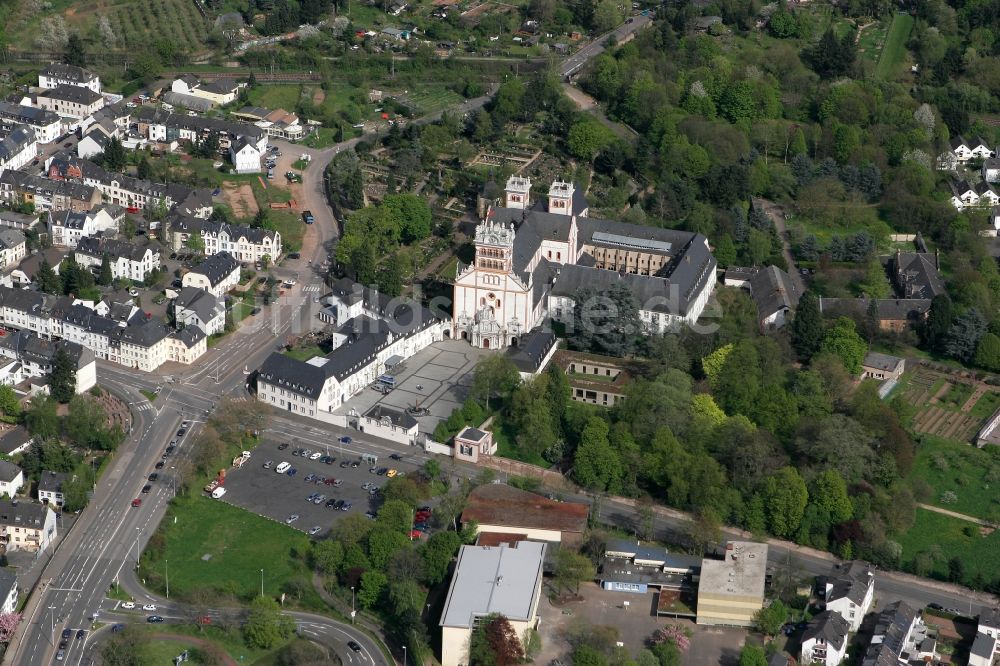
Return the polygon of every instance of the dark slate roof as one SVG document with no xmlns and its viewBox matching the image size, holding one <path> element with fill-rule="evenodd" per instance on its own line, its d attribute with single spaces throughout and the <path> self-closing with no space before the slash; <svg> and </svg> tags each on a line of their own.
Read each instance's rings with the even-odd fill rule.
<svg viewBox="0 0 1000 666">
<path fill-rule="evenodd" d="M 31 441 L 32 437 L 25 428 L 21 426 L 17 426 L 5 434 L 0 439 L 0 452 L 9 455 L 13 452 Z"/>
<path fill-rule="evenodd" d="M 0 248 L 5 249 L 9 249 L 14 248 L 26 242 L 26 239 L 23 233 L 15 229 L 5 228 L 0 228 Z"/>
<path fill-rule="evenodd" d="M 510 359 L 519 371 L 533 374 L 539 371 L 544 360 L 548 353 L 557 343 L 556 335 L 549 330 L 535 329 L 519 338 L 517 349 L 510 354 Z"/>
<path fill-rule="evenodd" d="M 975 192 L 975 189 L 966 181 L 962 180 L 960 181 L 949 181 L 949 185 L 954 195 L 960 197 L 969 192 Z"/>
<path fill-rule="evenodd" d="M 993 607 L 995 608 L 983 607 L 979 615 L 979 624 L 981 625 L 1000 629 L 1000 608 Z"/>
<path fill-rule="evenodd" d="M 135 324 L 129 325 L 124 328 L 119 328 L 119 339 L 124 342 L 143 347 L 151 347 L 167 337 L 170 333 L 166 326 L 157 322 L 150 321 L 144 324 Z M 107 322 L 112 321 L 105 318 L 95 316 L 95 319 Z"/>
<path fill-rule="evenodd" d="M 201 85 L 199 88 L 203 91 L 216 94 L 224 94 L 233 92 L 237 87 L 237 83 L 231 79 L 219 79 Z"/>
<path fill-rule="evenodd" d="M 77 200 L 89 202 L 94 200 L 96 191 L 94 187 L 81 183 L 69 181 L 52 180 L 24 172 L 6 168 L 0 176 L 0 183 L 11 186 L 11 189 L 45 193 L 52 195 L 64 196 Z"/>
<path fill-rule="evenodd" d="M 206 291 L 193 287 L 184 287 L 180 292 L 174 303 L 175 307 L 187 309 L 194 311 L 203 322 L 209 322 L 214 316 L 218 306 L 218 302 L 214 295 Z"/>
<path fill-rule="evenodd" d="M 904 640 L 914 620 L 918 615 L 917 611 L 902 601 L 897 601 L 888 605 L 878 616 L 873 636 L 883 636 L 882 644 L 888 647 L 898 655 L 904 646 Z"/>
<path fill-rule="evenodd" d="M 635 541 L 624 539 L 611 539 L 606 543 L 605 550 L 605 555 L 609 552 L 620 553 L 626 553 L 630 559 L 665 561 L 667 554 L 667 549 L 657 546 L 643 545 Z"/>
<path fill-rule="evenodd" d="M 923 319 L 930 310 L 931 299 L 876 299 L 879 321 L 904 321 L 917 322 Z M 867 313 L 869 299 L 861 298 L 820 298 L 820 308 L 824 315 L 833 316 L 839 316 L 854 313 L 863 315 Z"/>
<path fill-rule="evenodd" d="M 55 248 L 46 248 L 46 249 L 36 253 L 22 260 L 18 267 L 23 272 L 31 279 L 35 277 L 43 259 L 44 259 L 54 268 L 60 265 L 67 255 L 67 253 Z"/>
<path fill-rule="evenodd" d="M 251 137 L 256 141 L 266 135 L 265 130 L 252 124 L 183 114 L 168 113 L 164 115 L 159 109 L 143 106 L 136 110 L 133 115 L 140 121 L 162 124 L 168 127 L 199 132 L 210 130 L 227 133 L 234 137 L 243 136 Z"/>
<path fill-rule="evenodd" d="M 79 85 L 87 84 L 97 78 L 95 74 L 88 70 L 77 66 L 61 63 L 51 63 L 41 73 L 48 77 L 61 79 L 74 82 Z"/>
<path fill-rule="evenodd" d="M 166 221 L 171 232 L 177 233 L 200 234 L 203 227 L 207 222 L 204 220 L 176 211 L 169 214 Z"/>
<path fill-rule="evenodd" d="M 0 339 L 0 348 L 7 349 L 19 358 L 44 366 L 51 364 L 53 358 L 59 350 L 63 350 L 78 367 L 92 359 L 92 353 L 81 345 L 74 342 L 63 340 L 48 340 L 38 337 L 34 332 L 21 330 L 13 332 Z"/>
<path fill-rule="evenodd" d="M 931 299 L 937 295 L 947 293 L 937 268 L 935 256 L 928 253 L 900 253 L 895 254 L 893 259 L 895 280 L 899 288 L 905 293 L 901 295 L 905 298 L 922 298 Z"/>
<path fill-rule="evenodd" d="M 87 133 L 84 138 L 88 138 L 97 144 L 100 149 L 105 149 L 110 142 L 110 137 L 104 132 L 96 128 Z"/>
<path fill-rule="evenodd" d="M 63 84 L 39 94 L 38 96 L 86 105 L 90 105 L 102 99 L 101 94 L 95 92 L 89 88 L 80 86 Z"/>
<path fill-rule="evenodd" d="M 814 616 L 804 632 L 802 640 L 816 639 L 832 646 L 839 651 L 844 645 L 849 633 L 849 624 L 840 614 L 833 611 L 826 610 Z"/>
<path fill-rule="evenodd" d="M 195 326 L 193 327 L 189 326 L 182 329 L 171 334 L 171 336 L 178 340 L 188 348 L 190 348 L 208 336 L 200 327 Z"/>
<path fill-rule="evenodd" d="M 801 296 L 794 282 L 788 273 L 776 266 L 768 266 L 752 275 L 749 279 L 749 284 L 752 298 L 757 306 L 758 316 L 762 320 L 780 311 L 795 309 Z"/>
<path fill-rule="evenodd" d="M 47 126 L 60 121 L 58 114 L 48 110 L 35 107 L 28 106 L 6 101 L 0 101 L 0 117 L 30 125 Z"/>
<path fill-rule="evenodd" d="M 54 226 L 61 226 L 68 229 L 81 230 L 84 228 L 88 217 L 88 213 L 68 210 L 59 215 L 53 216 L 54 222 Z"/>
<path fill-rule="evenodd" d="M 476 442 L 481 441 L 486 435 L 486 433 L 472 426 L 467 426 L 455 437 Z"/>
<path fill-rule="evenodd" d="M 345 277 L 339 279 L 332 284 L 330 295 L 347 304 L 354 304 L 363 299 L 364 308 L 378 312 L 382 312 L 391 300 L 389 296 L 381 293 L 374 289 L 362 285 Z"/>
<path fill-rule="evenodd" d="M 872 571 L 869 564 L 858 561 L 853 561 L 845 568 L 835 568 L 828 578 L 828 583 L 833 586 L 827 596 L 827 602 L 843 598 L 848 599 L 859 606 L 863 603 L 870 583 L 874 581 L 869 575 Z"/>
<path fill-rule="evenodd" d="M 364 413 L 364 417 L 375 420 L 380 421 L 388 420 L 391 425 L 409 430 L 417 426 L 417 421 L 409 414 L 404 411 L 379 404 L 377 404 Z"/>
<path fill-rule="evenodd" d="M 49 510 L 46 505 L 31 502 L 4 500 L 0 499 L 0 525 L 8 525 L 25 526 L 35 528 L 41 528 L 44 523 L 45 516 Z"/>
<path fill-rule="evenodd" d="M 203 208 L 212 208 L 213 204 L 211 190 L 202 188 L 190 190 L 182 197 L 178 197 L 175 209 L 178 213 L 187 216 L 193 216 L 196 210 Z"/>
<path fill-rule="evenodd" d="M 996 647 L 996 639 L 986 634 L 981 633 L 977 633 L 971 648 L 970 654 L 986 659 L 990 659 L 994 654 Z"/>
<path fill-rule="evenodd" d="M 26 125 L 17 125 L 9 134 L 0 141 L 0 162 L 5 162 L 9 161 L 24 150 L 29 145 L 35 143 L 36 139 L 35 133 L 33 129 Z"/>
<path fill-rule="evenodd" d="M 22 474 L 22 469 L 17 465 L 11 462 L 5 461 L 0 461 L 0 482 L 8 483 L 12 481 L 20 474 Z"/>
<path fill-rule="evenodd" d="M 949 144 L 953 150 L 957 150 L 959 147 L 964 146 L 969 147 L 965 140 L 961 135 L 957 135 L 950 139 Z"/>
<path fill-rule="evenodd" d="M 76 252 L 100 259 L 107 253 L 112 259 L 123 257 L 134 262 L 142 262 L 149 248 L 126 241 L 115 239 L 103 239 L 96 237 L 82 237 L 77 244 Z"/>
<path fill-rule="evenodd" d="M 44 491 L 58 493 L 62 491 L 62 484 L 69 476 L 69 474 L 51 471 L 43 471 L 38 483 L 38 491 Z"/>
<path fill-rule="evenodd" d="M 218 285 L 235 270 L 237 269 L 239 265 L 235 258 L 227 252 L 220 252 L 209 257 L 201 264 L 197 267 L 193 268 L 191 272 L 201 274 L 206 276 L 212 286 Z"/>
<path fill-rule="evenodd" d="M 889 371 L 893 371 L 903 360 L 902 358 L 876 352 L 870 352 L 866 354 L 863 362 L 863 366 Z"/>
<path fill-rule="evenodd" d="M 883 644 L 871 644 L 867 649 L 861 662 L 861 666 L 900 666 L 899 655 L 889 645 Z"/>
<path fill-rule="evenodd" d="M 317 399 L 327 378 L 324 368 L 312 365 L 289 357 L 279 353 L 272 353 L 264 363 L 259 372 L 258 378 L 269 384 L 274 385 L 313 400 Z"/>
</svg>

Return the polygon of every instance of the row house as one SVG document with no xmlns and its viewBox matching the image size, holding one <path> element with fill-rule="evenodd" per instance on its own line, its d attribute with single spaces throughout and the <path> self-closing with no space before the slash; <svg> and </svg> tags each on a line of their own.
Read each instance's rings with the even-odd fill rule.
<svg viewBox="0 0 1000 666">
<path fill-rule="evenodd" d="M 109 232 L 116 234 L 119 229 L 120 218 L 116 218 L 113 212 L 116 207 L 106 207 L 102 206 L 86 212 L 67 211 L 52 217 L 51 232 L 53 244 L 72 248 L 76 248 L 81 239 Z"/>
<path fill-rule="evenodd" d="M 0 125 L 7 127 L 14 125 L 24 125 L 33 129 L 38 143 L 47 144 L 55 141 L 64 134 L 63 124 L 58 114 L 39 108 L 0 100 Z"/>
<path fill-rule="evenodd" d="M 271 263 L 277 263 L 280 258 L 282 250 L 282 240 L 280 232 L 242 225 L 233 225 L 208 222 L 202 225 L 202 238 L 205 256 L 211 256 L 221 252 L 226 252 L 242 263 L 258 263 L 266 256 Z"/>
<path fill-rule="evenodd" d="M 29 502 L 9 500 L 0 500 L 0 544 L 9 552 L 20 550 L 33 553 L 43 553 L 55 540 L 57 536 L 56 514 L 46 505 Z"/>
<path fill-rule="evenodd" d="M 219 136 L 219 152 L 224 155 L 241 138 L 254 145 L 259 153 L 263 154 L 268 148 L 268 133 L 263 129 L 251 124 L 226 120 L 181 114 L 168 113 L 163 110 L 143 107 L 137 110 L 134 115 L 139 135 L 151 141 L 166 143 L 177 140 L 197 143 L 213 133 Z"/>
<path fill-rule="evenodd" d="M 20 261 L 25 258 L 27 249 L 26 238 L 24 234 L 16 229 L 8 228 L 0 228 L 0 271 L 6 271 L 10 267 L 17 266 Z"/>
<path fill-rule="evenodd" d="M 222 334 L 225 326 L 225 307 L 223 301 L 206 291 L 192 287 L 184 287 L 173 302 L 174 317 L 178 326 L 190 327 L 194 326 L 199 328 L 208 335 Z"/>
<path fill-rule="evenodd" d="M 31 127 L 23 125 L 16 125 L 0 139 L 0 173 L 7 169 L 20 169 L 37 157 L 38 153 L 37 142 L 35 132 Z"/>
<path fill-rule="evenodd" d="M 96 364 L 94 352 L 78 344 L 64 340 L 47 340 L 25 331 L 17 331 L 0 338 L 0 357 L 12 360 L 18 365 L 18 374 L 22 379 L 46 377 L 51 373 L 55 356 L 60 352 L 66 353 L 76 368 L 76 382 L 75 393 L 81 394 L 96 385 Z"/>
<path fill-rule="evenodd" d="M 961 211 L 969 207 L 991 207 L 1000 204 L 1000 196 L 990 183 L 982 181 L 973 185 L 965 181 L 954 182 L 949 183 L 952 195 L 950 201 L 957 210 Z"/>
<path fill-rule="evenodd" d="M 184 275 L 182 279 L 182 288 L 192 287 L 210 293 L 218 299 L 223 299 L 224 295 L 239 283 L 240 273 L 240 266 L 233 256 L 227 252 L 220 252 L 213 255 Z"/>
<path fill-rule="evenodd" d="M 140 246 L 131 242 L 114 239 L 102 239 L 94 237 L 80 238 L 75 255 L 76 260 L 80 265 L 98 269 L 102 266 L 104 255 L 108 256 L 113 279 L 128 279 L 135 282 L 144 282 L 151 273 L 160 267 L 160 252 L 148 246 Z"/>
<path fill-rule="evenodd" d="M 0 173 L 0 201 L 13 208 L 23 204 L 33 206 L 37 212 L 58 212 L 70 210 L 82 212 L 90 210 L 102 201 L 101 192 L 94 187 L 75 182 L 58 182 L 9 168 Z"/>
</svg>

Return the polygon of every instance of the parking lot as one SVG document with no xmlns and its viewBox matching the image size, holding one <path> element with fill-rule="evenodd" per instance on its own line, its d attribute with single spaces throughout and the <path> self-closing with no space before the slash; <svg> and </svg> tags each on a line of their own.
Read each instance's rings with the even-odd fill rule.
<svg viewBox="0 0 1000 666">
<path fill-rule="evenodd" d="M 356 513 L 376 513 L 381 502 L 381 494 L 372 495 L 363 485 L 369 483 L 381 487 L 387 482 L 387 476 L 371 473 L 369 464 L 359 459 L 358 455 L 346 452 L 342 457 L 336 440 L 332 436 L 328 454 L 335 459 L 329 464 L 318 459 L 292 455 L 300 446 L 291 441 L 284 450 L 279 450 L 280 442 L 266 441 L 256 448 L 250 460 L 240 468 L 227 472 L 225 485 L 226 493 L 220 500 L 283 523 L 293 514 L 299 517 L 289 525 L 306 533 L 319 526 L 316 536 L 323 536 L 338 518 Z M 410 463 L 404 453 L 398 461 L 386 457 L 377 459 L 377 468 L 394 469 L 403 474 L 412 474 L 418 467 L 415 461 Z M 296 470 L 294 475 L 276 472 L 276 466 L 285 461 Z M 349 510 L 337 509 L 326 504 L 331 500 L 340 500 L 351 503 Z M 312 494 L 324 495 L 319 504 L 305 499 Z M 341 485 L 326 484 L 323 480 L 332 478 L 341 481 Z M 313 447 L 310 452 L 327 456 L 327 449 L 318 450 Z M 341 467 L 345 461 L 359 466 Z M 306 481 L 311 475 L 321 480 Z M 264 465 L 269 460 L 273 463 L 266 470 Z M 350 447 L 356 450 L 357 442 Z"/>
<path fill-rule="evenodd" d="M 402 366 L 389 373 L 395 377 L 396 387 L 386 395 L 373 390 L 366 390 L 353 397 L 335 411 L 345 414 L 355 410 L 359 414 L 363 414 L 376 404 L 402 409 L 418 405 L 427 410 L 426 415 L 416 416 L 421 432 L 432 433 L 439 421 L 447 418 L 455 408 L 460 407 L 468 395 L 472 382 L 472 372 L 475 366 L 489 351 L 473 347 L 463 340 L 445 340 L 433 344 L 406 360 Z"/>
</svg>

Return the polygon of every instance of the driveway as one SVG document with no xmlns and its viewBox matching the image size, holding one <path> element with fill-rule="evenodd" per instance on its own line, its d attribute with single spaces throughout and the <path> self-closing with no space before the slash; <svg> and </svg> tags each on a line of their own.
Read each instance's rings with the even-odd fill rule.
<svg viewBox="0 0 1000 666">
<path fill-rule="evenodd" d="M 799 294 L 804 294 L 806 290 L 806 286 L 796 265 L 791 251 L 791 247 L 787 232 L 787 228 L 785 223 L 784 210 L 780 205 L 765 199 L 759 199 L 763 206 L 764 210 L 771 219 L 780 236 L 782 243 L 782 253 L 788 267 L 788 272 Z"/>
</svg>

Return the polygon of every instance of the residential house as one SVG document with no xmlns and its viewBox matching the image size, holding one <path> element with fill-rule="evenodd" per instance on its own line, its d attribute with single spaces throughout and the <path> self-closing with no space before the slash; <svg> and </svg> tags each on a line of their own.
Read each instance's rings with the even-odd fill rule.
<svg viewBox="0 0 1000 666">
<path fill-rule="evenodd" d="M 300 124 L 298 116 L 293 113 L 280 108 L 269 112 L 264 118 L 256 122 L 255 124 L 265 130 L 269 136 L 284 139 L 290 141 L 297 141 L 303 138 L 306 131 L 304 127 Z"/>
<path fill-rule="evenodd" d="M 182 281 L 182 287 L 195 287 L 209 292 L 218 299 L 222 299 L 227 292 L 239 283 L 240 273 L 240 265 L 232 255 L 227 252 L 220 252 L 211 256 L 183 276 Z"/>
<path fill-rule="evenodd" d="M 949 184 L 952 194 L 950 201 L 955 208 L 960 211 L 967 207 L 979 206 L 979 196 L 975 187 L 964 181 L 950 181 Z"/>
<path fill-rule="evenodd" d="M 796 284 L 788 273 L 776 266 L 770 265 L 756 272 L 749 278 L 748 285 L 752 299 L 756 306 L 758 314 L 758 323 L 762 331 L 780 328 L 789 321 L 799 301 L 801 294 Z"/>
<path fill-rule="evenodd" d="M 29 502 L 0 499 L 0 544 L 5 545 L 7 552 L 19 550 L 37 553 L 44 552 L 57 537 L 56 515 L 48 506 Z"/>
<path fill-rule="evenodd" d="M 207 291 L 193 287 L 184 287 L 173 302 L 174 317 L 178 326 L 197 326 L 207 335 L 221 334 L 225 326 L 225 306 L 223 302 Z"/>
<path fill-rule="evenodd" d="M 978 633 L 986 634 L 998 639 L 1000 639 L 1000 607 L 983 607 L 978 617 L 978 624 L 977 629 Z"/>
<path fill-rule="evenodd" d="M 64 153 L 58 153 L 46 161 L 46 170 L 50 180 L 64 180 L 82 183 L 95 188 L 102 194 L 104 202 L 124 207 L 134 213 L 147 207 L 154 208 L 162 205 L 169 211 L 190 197 L 194 191 L 186 186 L 174 183 L 156 183 L 125 175 L 106 171 L 98 164 Z"/>
<path fill-rule="evenodd" d="M 0 496 L 8 498 L 13 498 L 24 485 L 24 477 L 23 470 L 17 465 L 8 461 L 0 461 Z"/>
<path fill-rule="evenodd" d="M 231 145 L 229 149 L 229 156 L 236 172 L 241 174 L 250 173 L 259 173 L 261 170 L 261 161 L 262 155 L 255 143 L 244 137 L 241 137 Z"/>
<path fill-rule="evenodd" d="M 463 545 L 460 549 L 440 622 L 442 633 L 441 666 L 456 666 L 469 663 L 469 649 L 472 633 L 482 619 L 495 614 L 505 616 L 522 646 L 527 644 L 528 632 L 537 628 L 543 576 L 543 565 L 546 549 L 546 544 L 523 540 L 514 547 L 503 543 L 497 547 L 472 545 Z"/>
<path fill-rule="evenodd" d="M 971 149 L 968 144 L 962 136 L 958 135 L 959 136 L 952 137 L 949 142 L 950 151 L 954 154 L 957 160 L 961 163 L 969 161 L 972 157 Z"/>
<path fill-rule="evenodd" d="M 120 220 L 113 214 L 115 210 L 104 207 L 96 207 L 86 212 L 66 211 L 52 217 L 51 233 L 53 245 L 76 248 L 81 239 L 107 234 L 118 234 Z"/>
<path fill-rule="evenodd" d="M 482 430 L 468 425 L 454 437 L 452 452 L 454 458 L 477 464 L 480 456 L 490 456 L 495 454 L 497 445 L 493 438 L 492 433 L 487 430 Z"/>
<path fill-rule="evenodd" d="M 35 227 L 39 224 L 39 214 L 25 214 L 4 210 L 0 210 L 0 228 L 8 228 L 24 232 Z"/>
<path fill-rule="evenodd" d="M 277 408 L 324 420 L 338 407 L 377 379 L 389 367 L 406 359 L 444 337 L 445 321 L 417 303 L 398 299 L 386 299 L 378 311 L 378 319 L 363 314 L 348 321 L 335 338 L 336 347 L 324 357 L 319 355 L 304 363 L 275 352 L 260 367 L 257 398 Z"/>
<path fill-rule="evenodd" d="M 57 508 L 61 508 L 65 502 L 65 496 L 63 490 L 63 484 L 69 478 L 69 474 L 51 471 L 42 471 L 37 487 L 38 496 L 38 500 L 43 503 Z"/>
<path fill-rule="evenodd" d="M 55 141 L 64 134 L 63 124 L 58 114 L 42 109 L 30 106 L 18 104 L 6 101 L 0 101 L 0 125 L 7 129 L 15 125 L 25 125 L 34 130 L 36 141 L 42 144 L 47 144 Z"/>
<path fill-rule="evenodd" d="M 875 315 L 879 323 L 880 331 L 901 332 L 909 328 L 915 327 L 925 321 L 930 311 L 931 299 L 927 298 L 891 299 L 874 299 L 875 307 Z M 858 298 L 820 298 L 820 308 L 825 318 L 835 318 L 843 316 L 868 317 L 872 299 Z"/>
<path fill-rule="evenodd" d="M 99 77 L 94 73 L 86 69 L 77 66 L 60 63 L 51 63 L 38 76 L 38 87 L 49 90 L 63 86 L 76 86 L 88 88 L 95 93 L 101 93 L 101 83 Z"/>
<path fill-rule="evenodd" d="M 632 382 L 632 376 L 626 369 L 622 359 L 613 357 L 562 350 L 557 350 L 552 361 L 563 370 L 570 385 L 571 398 L 576 401 L 611 407 L 624 398 L 626 387 Z"/>
<path fill-rule="evenodd" d="M 212 133 L 218 134 L 220 155 L 227 153 L 230 145 L 241 137 L 245 137 L 256 144 L 257 148 L 262 154 L 268 149 L 268 133 L 255 125 L 227 120 L 170 113 L 149 107 L 143 107 L 135 111 L 134 117 L 139 135 L 156 142 L 184 141 L 198 142 Z"/>
<path fill-rule="evenodd" d="M 982 169 L 982 176 L 984 181 L 988 183 L 996 183 L 1000 182 L 1000 158 L 992 157 L 985 160 L 984 161 Z"/>
<path fill-rule="evenodd" d="M 17 230 L 9 228 L 0 228 L 0 271 L 5 272 L 18 265 L 21 260 L 26 256 L 26 239 L 24 234 Z"/>
<path fill-rule="evenodd" d="M 11 130 L 0 135 L 0 173 L 9 168 L 15 170 L 20 169 L 37 157 L 38 153 L 37 142 L 35 132 L 30 126 L 22 125 L 15 125 Z"/>
<path fill-rule="evenodd" d="M 748 627 L 753 625 L 755 613 L 763 608 L 768 545 L 742 541 L 729 541 L 722 559 L 706 558 L 702 561 L 699 578 L 696 624 L 704 625 L 739 626 Z"/>
<path fill-rule="evenodd" d="M 4 568 L 0 570 L 0 614 L 11 614 L 16 612 L 19 592 L 16 575 L 9 568 Z"/>
<path fill-rule="evenodd" d="M 60 351 L 68 355 L 76 371 L 76 382 L 75 393 L 80 394 L 96 386 L 96 365 L 94 353 L 81 345 L 69 341 L 45 339 L 33 333 L 24 331 L 14 331 L 0 338 L 0 357 L 16 361 L 19 379 L 41 378 L 48 377 L 52 371 L 54 358 Z"/>
<path fill-rule="evenodd" d="M 825 609 L 840 614 L 848 623 L 850 632 L 857 632 L 874 599 L 874 572 L 871 566 L 864 562 L 854 561 L 845 566 L 841 565 L 835 568 L 827 579 L 824 592 L 825 598 Z"/>
<path fill-rule="evenodd" d="M 518 370 L 520 378 L 524 381 L 528 381 L 542 372 L 558 349 L 558 340 L 553 332 L 540 328 L 536 328 L 528 332 L 521 334 L 516 342 L 508 352 L 508 358 Z"/>
<path fill-rule="evenodd" d="M 181 213 L 175 210 L 169 214 L 166 219 L 168 244 L 172 251 L 177 252 L 185 248 L 192 237 L 201 237 L 203 227 L 206 221 L 202 219 Z"/>
<path fill-rule="evenodd" d="M 23 453 L 30 447 L 33 442 L 33 438 L 24 427 L 19 425 L 15 427 L 0 430 L 0 452 L 7 456 L 12 456 Z"/>
<path fill-rule="evenodd" d="M 218 79 L 204 84 L 192 75 L 188 74 L 174 80 L 171 86 L 171 92 L 205 99 L 215 105 L 223 106 L 236 100 L 240 89 L 246 84 L 241 84 L 231 79 Z"/>
<path fill-rule="evenodd" d="M 929 253 L 904 253 L 898 250 L 890 260 L 890 275 L 898 296 L 903 299 L 932 299 L 936 296 L 946 293 L 943 281 L 940 277 L 937 252 L 933 256 Z"/>
<path fill-rule="evenodd" d="M 12 169 L 6 169 L 0 175 L 0 201 L 13 208 L 22 204 L 33 205 L 36 212 L 87 211 L 102 201 L 101 191 L 82 183 L 55 181 Z"/>
<path fill-rule="evenodd" d="M 845 659 L 848 645 L 849 627 L 848 622 L 837 612 L 826 610 L 813 617 L 804 632 L 801 640 L 800 663 L 804 666 L 811 664 L 821 664 L 825 666 L 839 666 Z"/>
<path fill-rule="evenodd" d="M 969 153 L 972 159 L 980 159 L 984 160 L 991 157 L 995 156 L 994 152 L 986 141 L 982 137 L 978 136 L 974 140 L 968 143 Z"/>
<path fill-rule="evenodd" d="M 82 159 L 86 159 L 102 155 L 110 142 L 112 137 L 97 129 L 93 129 L 86 134 L 77 144 L 77 156 Z"/>
<path fill-rule="evenodd" d="M 901 600 L 888 605 L 878 616 L 871 641 L 861 660 L 861 666 L 899 666 L 915 661 L 930 663 L 937 658 L 935 640 L 927 636 L 927 628 L 918 612 Z"/>
<path fill-rule="evenodd" d="M 160 252 L 150 246 L 141 246 L 128 241 L 113 239 L 102 239 L 94 237 L 84 237 L 78 242 L 75 255 L 77 263 L 99 270 L 102 265 L 104 254 L 108 255 L 113 279 L 125 278 L 139 283 L 144 282 L 152 272 L 160 268 Z"/>
<path fill-rule="evenodd" d="M 51 111 L 61 116 L 79 119 L 83 119 L 91 116 L 103 107 L 105 103 L 103 96 L 89 88 L 72 85 L 61 85 L 37 96 L 37 104 L 39 108 Z"/>
<path fill-rule="evenodd" d="M 969 653 L 968 666 L 994 666 L 994 657 L 997 653 L 997 638 L 983 633 L 977 633 L 974 639 Z"/>
<path fill-rule="evenodd" d="M 868 352 L 862 364 L 861 379 L 869 378 L 881 381 L 897 381 L 905 369 L 905 359 L 885 354 L 874 352 Z"/>
<path fill-rule="evenodd" d="M 277 263 L 282 253 L 282 240 L 280 232 L 243 225 L 233 225 L 221 223 L 207 222 L 202 225 L 201 232 L 205 255 L 210 256 L 223 252 L 230 254 L 240 263 L 250 264 L 263 262 L 265 257 L 272 264 Z"/>
<path fill-rule="evenodd" d="M 60 265 L 67 255 L 66 251 L 51 247 L 36 252 L 22 260 L 11 272 L 12 284 L 23 288 L 33 283 L 43 261 L 48 264 L 57 276 L 60 271 Z"/>
<path fill-rule="evenodd" d="M 558 543 L 564 542 L 573 545 L 580 543 L 587 526 L 589 511 L 587 504 L 552 500 L 534 493 L 503 484 L 487 484 L 476 488 L 470 493 L 460 519 L 464 525 L 476 524 L 477 532 L 520 534 L 531 540 Z"/>
<path fill-rule="evenodd" d="M 727 267 L 723 275 L 723 286 L 749 289 L 750 283 L 750 278 L 757 273 L 760 269 L 759 267 L 735 266 Z"/>
</svg>

